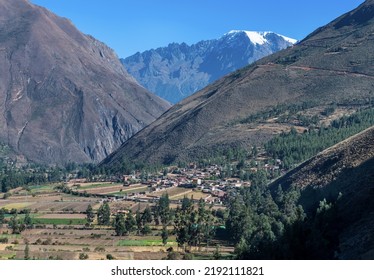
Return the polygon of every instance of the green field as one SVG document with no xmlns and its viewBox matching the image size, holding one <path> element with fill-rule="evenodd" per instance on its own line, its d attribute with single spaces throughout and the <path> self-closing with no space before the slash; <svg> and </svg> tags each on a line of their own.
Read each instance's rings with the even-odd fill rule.
<svg viewBox="0 0 374 280">
<path fill-rule="evenodd" d="M 127 190 L 126 189 L 122 191 L 113 193 L 109 193 L 112 195 L 121 196 L 131 193 L 138 193 L 147 191 L 151 188 L 147 187 L 142 187 L 144 188 L 140 188 Z"/>
<path fill-rule="evenodd" d="M 0 238 L 16 239 L 21 238 L 21 235 L 19 234 L 0 234 Z"/>
<path fill-rule="evenodd" d="M 85 219 L 76 219 L 50 218 L 33 218 L 32 220 L 33 224 L 40 224 L 59 225 L 83 225 L 87 223 L 87 220 Z"/>
<path fill-rule="evenodd" d="M 78 190 L 85 190 L 97 188 L 103 187 L 107 187 L 112 186 L 119 185 L 121 184 L 106 183 L 102 183 L 104 184 L 95 184 L 84 186 L 78 187 Z"/>
</svg>

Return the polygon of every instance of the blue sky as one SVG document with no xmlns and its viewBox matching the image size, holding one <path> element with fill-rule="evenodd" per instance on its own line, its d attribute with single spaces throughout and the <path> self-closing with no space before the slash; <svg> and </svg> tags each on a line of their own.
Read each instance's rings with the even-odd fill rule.
<svg viewBox="0 0 374 280">
<path fill-rule="evenodd" d="M 300 40 L 317 28 L 329 22 L 340 15 L 353 9 L 365 1 L 363 0 L 258 0 L 191 0 L 185 1 L 169 0 L 32 0 L 31 2 L 47 8 L 60 16 L 68 18 L 83 32 L 91 35 L 107 44 L 116 51 L 119 56 L 123 58 L 140 51 L 165 46 L 173 42 L 193 44 L 201 40 L 218 38 L 230 30 L 237 29 L 260 31 L 273 31 L 292 38 Z"/>
</svg>

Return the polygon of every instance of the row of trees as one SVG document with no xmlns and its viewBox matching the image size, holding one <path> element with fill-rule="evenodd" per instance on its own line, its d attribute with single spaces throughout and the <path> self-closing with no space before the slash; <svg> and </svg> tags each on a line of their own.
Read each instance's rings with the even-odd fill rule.
<svg viewBox="0 0 374 280">
<path fill-rule="evenodd" d="M 151 208 L 147 206 L 141 214 L 140 209 L 138 209 L 135 214 L 130 211 L 126 213 L 119 212 L 111 220 L 111 211 L 108 203 L 104 202 L 97 211 L 97 225 L 113 226 L 117 236 L 123 236 L 135 232 L 142 235 L 149 234 L 151 231 L 150 225 L 161 227 L 161 236 L 163 244 L 166 244 L 170 234 L 175 234 L 178 245 L 185 248 L 193 246 L 199 246 L 209 243 L 214 234 L 215 228 L 214 218 L 211 209 L 207 207 L 204 201 L 200 200 L 196 208 L 191 199 L 185 197 L 182 201 L 181 205 L 174 209 L 170 208 L 170 202 L 168 194 L 164 194 L 158 201 L 155 206 Z M 95 214 L 90 204 L 86 210 L 87 222 L 91 225 L 94 221 Z"/>
</svg>

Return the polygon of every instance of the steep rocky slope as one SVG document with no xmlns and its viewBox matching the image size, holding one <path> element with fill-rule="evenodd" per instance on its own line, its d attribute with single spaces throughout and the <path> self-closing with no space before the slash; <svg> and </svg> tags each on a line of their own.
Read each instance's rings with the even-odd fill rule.
<svg viewBox="0 0 374 280">
<path fill-rule="evenodd" d="M 6 144 L 18 154 L 31 161 L 43 163 L 63 163 L 68 161 L 85 162 L 94 162 L 99 161 L 119 147 L 121 143 L 158 117 L 169 107 L 168 103 L 144 89 L 125 71 L 114 52 L 104 44 L 78 31 L 69 20 L 57 16 L 45 9 L 34 5 L 25 0 L 0 0 L 0 142 Z"/>
</svg>

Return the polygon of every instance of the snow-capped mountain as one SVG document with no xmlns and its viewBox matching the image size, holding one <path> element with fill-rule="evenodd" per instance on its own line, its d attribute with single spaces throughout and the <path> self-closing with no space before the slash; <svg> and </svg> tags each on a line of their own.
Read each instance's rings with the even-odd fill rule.
<svg viewBox="0 0 374 280">
<path fill-rule="evenodd" d="M 137 79 L 140 84 L 161 97 L 173 103 L 177 103 L 184 98 L 201 89 L 216 80 L 229 73 L 247 65 L 263 57 L 288 47 L 296 43 L 298 41 L 272 32 L 257 32 L 251 31 L 233 30 L 223 35 L 221 38 L 212 40 L 202 41 L 192 45 L 173 43 L 165 47 L 154 49 L 141 53 L 137 53 L 131 56 L 121 60 L 127 71 Z"/>
</svg>

